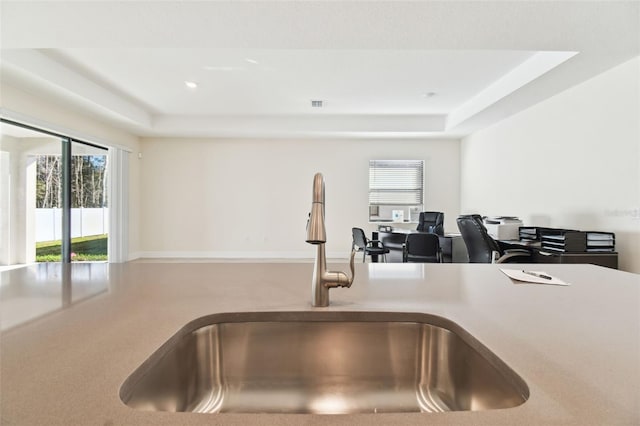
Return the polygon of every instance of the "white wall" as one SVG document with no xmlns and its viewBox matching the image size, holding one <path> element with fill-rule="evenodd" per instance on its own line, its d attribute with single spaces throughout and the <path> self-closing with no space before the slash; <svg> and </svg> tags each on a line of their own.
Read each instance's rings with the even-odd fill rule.
<svg viewBox="0 0 640 426">
<path fill-rule="evenodd" d="M 489 215 L 518 215 L 529 225 L 563 227 L 585 230 L 611 231 L 616 233 L 616 244 L 619 255 L 620 269 L 640 274 L 640 60 L 636 58 L 503 121 L 463 139 L 461 146 L 461 209 L 463 213 L 479 213 Z"/>
<path fill-rule="evenodd" d="M 141 165 L 141 226 L 142 256 L 151 257 L 176 256 L 195 257 L 314 257 L 314 248 L 304 242 L 307 216 L 311 206 L 312 175 L 318 171 L 324 173 L 326 188 L 327 253 L 331 257 L 346 257 L 350 249 L 352 226 L 375 230 L 375 225 L 368 224 L 368 160 L 373 159 L 424 159 L 426 176 L 425 209 L 445 211 L 446 229 L 456 230 L 455 219 L 459 210 L 459 140 L 408 140 L 246 140 L 170 139 L 141 139 L 142 154 Z"/>
</svg>

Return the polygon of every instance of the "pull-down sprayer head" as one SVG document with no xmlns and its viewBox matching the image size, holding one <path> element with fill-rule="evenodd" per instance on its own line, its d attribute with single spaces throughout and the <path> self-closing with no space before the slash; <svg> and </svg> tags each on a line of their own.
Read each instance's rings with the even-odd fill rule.
<svg viewBox="0 0 640 426">
<path fill-rule="evenodd" d="M 307 237 L 306 242 L 312 244 L 322 244 L 326 242 L 326 234 L 324 218 L 324 211 L 325 195 L 324 180 L 321 173 L 315 173 L 313 184 L 312 203 L 311 211 L 307 225 Z"/>
</svg>

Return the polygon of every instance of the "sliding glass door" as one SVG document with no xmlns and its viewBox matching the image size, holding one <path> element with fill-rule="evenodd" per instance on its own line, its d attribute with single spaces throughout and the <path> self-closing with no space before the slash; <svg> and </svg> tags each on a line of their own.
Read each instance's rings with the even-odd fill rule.
<svg viewBox="0 0 640 426">
<path fill-rule="evenodd" d="M 25 264 L 35 262 L 106 261 L 109 222 L 107 193 L 108 183 L 107 167 L 108 157 L 106 149 L 28 127 L 1 122 L 0 137 L 0 265 Z"/>
<path fill-rule="evenodd" d="M 73 141 L 71 145 L 71 218 L 71 246 L 70 261 L 107 261 L 109 216 L 107 195 L 108 193 L 108 153 L 105 149 Z"/>
<path fill-rule="evenodd" d="M 61 174 L 61 138 L 20 127 L 2 123 L 0 142 L 0 265 L 24 264 L 36 261 L 37 242 L 43 242 L 56 239 L 60 240 L 61 218 L 60 202 L 61 198 L 60 186 Z M 46 217 L 41 216 L 38 207 L 50 208 L 52 213 Z"/>
</svg>

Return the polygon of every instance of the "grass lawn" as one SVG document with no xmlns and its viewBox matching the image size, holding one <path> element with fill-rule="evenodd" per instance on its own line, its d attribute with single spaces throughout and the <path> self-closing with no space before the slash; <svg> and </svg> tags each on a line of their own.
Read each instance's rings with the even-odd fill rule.
<svg viewBox="0 0 640 426">
<path fill-rule="evenodd" d="M 108 234 L 77 238 L 73 238 L 71 242 L 72 261 L 102 261 L 107 260 L 107 248 Z M 61 262 L 61 240 L 56 241 L 42 242 L 36 244 L 36 262 Z"/>
</svg>

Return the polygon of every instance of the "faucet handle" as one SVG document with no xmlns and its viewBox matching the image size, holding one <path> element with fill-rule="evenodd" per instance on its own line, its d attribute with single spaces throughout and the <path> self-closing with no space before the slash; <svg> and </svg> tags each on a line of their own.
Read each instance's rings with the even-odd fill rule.
<svg viewBox="0 0 640 426">
<path fill-rule="evenodd" d="M 325 274 L 326 279 L 323 284 L 328 288 L 339 287 L 351 287 L 355 277 L 354 268 L 354 260 L 356 252 L 355 250 L 352 250 L 350 257 L 350 264 L 351 274 L 349 277 L 345 272 L 339 271 L 327 271 Z"/>
<path fill-rule="evenodd" d="M 355 277 L 354 262 L 356 251 L 354 247 L 352 245 L 352 249 L 350 257 L 350 268 L 351 274 L 347 284 L 345 287 L 350 287 Z"/>
</svg>

